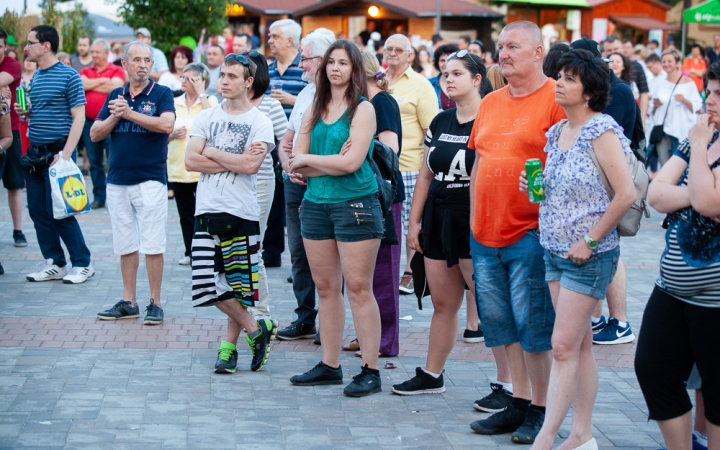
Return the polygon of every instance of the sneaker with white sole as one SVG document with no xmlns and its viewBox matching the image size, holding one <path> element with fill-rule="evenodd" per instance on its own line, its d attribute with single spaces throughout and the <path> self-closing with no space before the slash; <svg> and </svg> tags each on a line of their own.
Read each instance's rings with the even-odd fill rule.
<svg viewBox="0 0 720 450">
<path fill-rule="evenodd" d="M 73 267 L 68 274 L 63 277 L 63 283 L 68 284 L 79 284 L 84 282 L 95 274 L 94 270 L 90 264 L 89 266 L 85 267 Z"/>
<path fill-rule="evenodd" d="M 60 267 L 55 264 L 54 263 L 53 259 L 48 259 L 37 272 L 29 273 L 26 278 L 29 281 L 37 282 L 53 280 L 58 280 L 62 279 L 67 273 L 66 267 Z"/>
<path fill-rule="evenodd" d="M 601 345 L 609 345 L 627 343 L 634 341 L 636 337 L 633 333 L 629 323 L 626 323 L 625 327 L 620 327 L 618 319 L 611 317 L 608 321 L 607 325 L 599 332 L 593 335 L 593 343 Z"/>
<path fill-rule="evenodd" d="M 181 265 L 185 266 L 186 265 L 190 265 L 192 261 L 190 256 L 185 256 L 179 260 L 178 264 Z"/>
<path fill-rule="evenodd" d="M 599 322 L 595 323 L 591 323 L 591 327 L 593 335 L 597 334 L 603 330 L 606 326 L 607 322 L 604 315 L 601 315 Z"/>
</svg>

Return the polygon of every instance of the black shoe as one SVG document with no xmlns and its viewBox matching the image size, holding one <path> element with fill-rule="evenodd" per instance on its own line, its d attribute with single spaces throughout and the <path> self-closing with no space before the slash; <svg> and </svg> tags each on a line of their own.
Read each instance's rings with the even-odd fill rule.
<svg viewBox="0 0 720 450">
<path fill-rule="evenodd" d="M 512 394 L 501 385 L 496 383 L 489 383 L 492 390 L 490 394 L 481 399 L 475 401 L 474 405 L 474 409 L 478 411 L 495 413 L 503 410 L 511 404 L 512 400 Z"/>
<path fill-rule="evenodd" d="M 504 410 L 494 414 L 485 419 L 473 422 L 470 426 L 472 430 L 479 434 L 490 435 L 502 434 L 512 432 L 518 429 L 525 421 L 527 413 L 515 407 L 511 404 Z"/>
<path fill-rule="evenodd" d="M 277 338 L 283 340 L 287 340 L 308 339 L 313 338 L 317 331 L 314 325 L 305 324 L 294 322 L 287 327 L 277 332 Z"/>
<path fill-rule="evenodd" d="M 139 309 L 137 305 L 132 305 L 129 301 L 121 300 L 111 308 L 97 314 L 98 319 L 105 320 L 132 319 L 139 317 Z"/>
<path fill-rule="evenodd" d="M 91 209 L 97 209 L 104 208 L 105 206 L 105 202 L 103 201 L 93 201 L 90 206 L 91 206 Z"/>
<path fill-rule="evenodd" d="M 321 345 L 320 332 L 316 333 L 313 340 L 313 344 L 317 345 Z"/>
<path fill-rule="evenodd" d="M 281 259 L 271 259 L 265 260 L 264 258 L 264 266 L 267 268 L 278 268 L 282 266 L 282 264 Z"/>
<path fill-rule="evenodd" d="M 531 405 L 528 410 L 525 420 L 521 426 L 512 434 L 512 442 L 520 444 L 533 444 L 535 439 L 543 425 L 545 414 L 544 412 L 532 405 Z"/>
<path fill-rule="evenodd" d="M 287 282 L 289 283 L 293 283 L 293 277 L 292 275 L 288 277 L 287 278 Z"/>
<path fill-rule="evenodd" d="M 0 264 L 0 275 L 4 275 L 5 272 L 3 267 L 1 263 Z"/>
<path fill-rule="evenodd" d="M 222 374 L 235 373 L 236 369 L 237 369 L 238 353 L 235 347 L 232 343 L 223 340 L 218 351 L 218 358 L 215 365 L 215 373 Z"/>
<path fill-rule="evenodd" d="M 274 338 L 277 332 L 278 324 L 276 320 L 266 319 L 261 319 L 257 321 L 258 325 L 258 330 L 245 336 L 252 353 L 251 371 L 259 371 L 266 363 L 269 357 L 270 349 L 270 343 Z"/>
<path fill-rule="evenodd" d="M 89 170 L 84 168 L 81 168 L 81 172 L 83 176 L 89 176 Z"/>
<path fill-rule="evenodd" d="M 478 330 L 472 331 L 474 330 L 464 329 L 463 340 L 466 343 L 479 343 L 484 341 L 484 335 L 481 324 L 478 325 Z"/>
<path fill-rule="evenodd" d="M 162 324 L 163 320 L 163 309 L 155 304 L 153 299 L 150 299 L 150 304 L 146 308 L 146 316 L 143 323 L 149 325 L 155 325 Z"/>
<path fill-rule="evenodd" d="M 368 368 L 367 364 L 361 368 L 361 373 L 353 377 L 353 381 L 345 387 L 344 391 L 343 391 L 346 396 L 357 397 L 362 397 L 381 392 L 382 391 L 380 378 L 378 370 L 373 370 Z"/>
<path fill-rule="evenodd" d="M 436 378 L 427 373 L 421 368 L 417 366 L 416 371 L 416 376 L 400 384 L 393 385 L 392 392 L 399 395 L 439 394 L 445 392 L 444 382 L 442 373 L 438 378 Z"/>
<path fill-rule="evenodd" d="M 325 364 L 322 361 L 308 371 L 300 375 L 296 375 L 290 378 L 290 382 L 294 385 L 299 386 L 334 385 L 342 384 L 343 376 L 341 365 L 337 368 L 333 368 Z"/>
<path fill-rule="evenodd" d="M 329 384 L 342 384 L 342 366 L 338 366 L 336 370 L 321 361 L 314 367 L 303 374 L 290 377 L 290 382 L 296 386 L 317 386 Z"/>
<path fill-rule="evenodd" d="M 26 238 L 24 234 L 21 230 L 14 230 L 13 233 L 14 246 L 17 247 L 27 247 L 28 244 Z"/>
</svg>

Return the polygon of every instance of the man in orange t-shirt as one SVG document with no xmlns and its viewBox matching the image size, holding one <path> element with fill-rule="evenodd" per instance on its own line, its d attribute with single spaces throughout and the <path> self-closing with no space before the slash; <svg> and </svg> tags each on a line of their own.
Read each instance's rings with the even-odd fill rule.
<svg viewBox="0 0 720 450">
<path fill-rule="evenodd" d="M 513 432 L 512 441 L 518 443 L 532 443 L 543 423 L 551 361 L 551 338 L 555 315 L 545 277 L 544 252 L 538 241 L 538 205 L 529 202 L 527 194 L 519 191 L 519 177 L 527 159 L 537 158 L 545 162 L 546 131 L 565 116 L 564 111 L 555 102 L 555 82 L 542 74 L 543 44 L 540 28 L 530 22 L 520 21 L 507 25 L 501 32 L 498 42 L 500 66 L 508 86 L 488 95 L 481 103 L 468 146 L 477 152 L 471 178 L 471 248 L 476 284 L 476 296 L 487 347 L 505 347 L 512 377 L 513 398 L 508 408 L 483 420 L 473 422 L 471 428 L 479 434 L 499 434 Z"/>
</svg>

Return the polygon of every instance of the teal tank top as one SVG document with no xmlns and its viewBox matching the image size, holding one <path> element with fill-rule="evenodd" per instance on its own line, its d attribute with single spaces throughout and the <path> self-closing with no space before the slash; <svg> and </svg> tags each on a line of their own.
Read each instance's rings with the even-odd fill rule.
<svg viewBox="0 0 720 450">
<path fill-rule="evenodd" d="M 369 196 L 377 196 L 378 192 L 377 180 L 368 160 L 371 156 L 374 145 L 371 141 L 367 156 L 358 170 L 352 173 L 339 176 L 331 176 L 309 177 L 307 181 L 307 188 L 304 198 L 314 203 L 323 204 L 333 204 Z M 334 155 L 339 154 L 342 147 L 349 137 L 351 119 L 346 113 L 333 124 L 326 124 L 321 119 L 313 129 L 310 135 L 310 148 L 309 153 L 315 155 Z"/>
</svg>

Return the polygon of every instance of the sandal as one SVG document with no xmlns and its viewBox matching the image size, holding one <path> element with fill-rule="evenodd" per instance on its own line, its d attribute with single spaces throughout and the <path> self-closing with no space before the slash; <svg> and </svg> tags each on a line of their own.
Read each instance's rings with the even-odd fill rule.
<svg viewBox="0 0 720 450">
<path fill-rule="evenodd" d="M 342 347 L 343 352 L 344 351 L 358 351 L 360 348 L 359 343 L 357 338 L 356 338 L 352 340 L 347 344 Z"/>
</svg>

